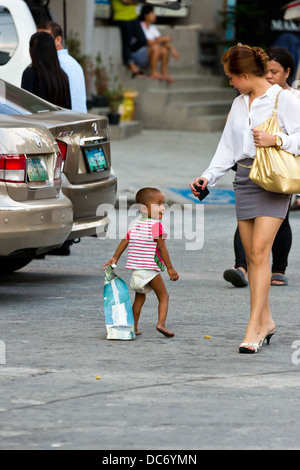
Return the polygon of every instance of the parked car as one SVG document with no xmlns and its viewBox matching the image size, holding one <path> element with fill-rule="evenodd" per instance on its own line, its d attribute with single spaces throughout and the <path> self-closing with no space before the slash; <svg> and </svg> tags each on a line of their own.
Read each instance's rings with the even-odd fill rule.
<svg viewBox="0 0 300 470">
<path fill-rule="evenodd" d="M 26 3 L 22 0 L 0 0 L 0 75 L 2 79 L 11 82 L 20 87 L 22 74 L 25 69 L 31 62 L 29 51 L 29 42 L 31 37 L 36 31 L 36 26 L 32 15 Z"/>
<path fill-rule="evenodd" d="M 34 258 L 62 245 L 71 231 L 73 222 L 73 210 L 71 202 L 61 191 L 61 174 L 62 156 L 55 140 L 49 131 L 37 125 L 31 125 L 7 116 L 1 115 L 0 120 L 0 261 L 0 274 L 6 274 L 21 268 L 28 264 Z"/>
<path fill-rule="evenodd" d="M 62 191 L 73 203 L 74 220 L 72 230 L 67 240 L 72 240 L 87 236 L 101 235 L 101 232 L 105 232 L 109 221 L 105 215 L 97 216 L 97 208 L 103 204 L 115 204 L 117 189 L 117 178 L 112 170 L 110 144 L 107 118 L 88 114 L 77 113 L 57 107 L 19 88 L 5 82 L 4 98 L 0 102 L 0 114 L 8 115 L 26 122 L 28 126 L 40 125 L 48 128 L 58 143 L 63 159 Z"/>
</svg>

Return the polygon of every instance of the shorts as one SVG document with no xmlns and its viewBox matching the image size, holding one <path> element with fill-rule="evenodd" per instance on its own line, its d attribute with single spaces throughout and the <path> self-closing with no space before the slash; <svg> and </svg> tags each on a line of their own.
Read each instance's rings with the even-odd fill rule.
<svg viewBox="0 0 300 470">
<path fill-rule="evenodd" d="M 130 287 L 136 292 L 142 294 L 146 294 L 152 291 L 152 289 L 150 285 L 149 284 L 156 276 L 160 274 L 160 272 L 155 270 L 133 270 L 131 279 L 130 283 Z"/>
<path fill-rule="evenodd" d="M 148 51 L 148 46 L 145 46 L 135 52 L 132 52 L 131 56 L 135 63 L 137 65 L 141 67 L 147 68 L 150 65 Z"/>
</svg>

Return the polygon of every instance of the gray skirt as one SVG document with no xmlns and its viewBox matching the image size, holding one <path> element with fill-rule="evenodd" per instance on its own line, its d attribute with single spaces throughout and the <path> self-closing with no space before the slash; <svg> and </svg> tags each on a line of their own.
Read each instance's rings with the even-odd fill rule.
<svg viewBox="0 0 300 470">
<path fill-rule="evenodd" d="M 235 191 L 237 220 L 240 221 L 254 219 L 258 217 L 267 217 L 285 219 L 288 211 L 291 198 L 291 196 L 282 194 L 268 192 L 260 187 L 249 179 L 250 169 L 238 165 L 236 176 L 233 186 Z M 240 163 L 247 166 L 251 166 L 254 160 L 249 158 L 241 161 Z"/>
</svg>

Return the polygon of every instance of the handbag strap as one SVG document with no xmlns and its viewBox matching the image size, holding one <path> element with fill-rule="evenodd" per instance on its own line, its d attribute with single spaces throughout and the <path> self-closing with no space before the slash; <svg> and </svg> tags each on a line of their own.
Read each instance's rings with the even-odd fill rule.
<svg viewBox="0 0 300 470">
<path fill-rule="evenodd" d="M 276 111 L 277 113 L 278 109 L 278 106 L 280 94 L 284 91 L 283 90 L 282 88 L 277 95 L 274 109 L 274 113 Z"/>
</svg>

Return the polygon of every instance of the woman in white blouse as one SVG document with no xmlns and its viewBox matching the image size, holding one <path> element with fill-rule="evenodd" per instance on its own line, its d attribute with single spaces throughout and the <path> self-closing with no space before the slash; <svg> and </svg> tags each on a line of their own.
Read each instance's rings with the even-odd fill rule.
<svg viewBox="0 0 300 470">
<path fill-rule="evenodd" d="M 283 90 L 279 85 L 271 85 L 266 79 L 268 64 L 268 57 L 262 49 L 238 45 L 227 51 L 223 58 L 224 70 L 232 85 L 241 93 L 234 101 L 220 142 L 214 157 L 208 169 L 190 185 L 193 194 L 197 197 L 199 188 L 212 187 L 237 163 L 238 169 L 234 184 L 238 224 L 248 264 L 251 304 L 250 319 L 243 342 L 239 348 L 240 353 L 253 354 L 258 352 L 265 340 L 269 342 L 275 331 L 275 324 L 270 311 L 269 296 L 271 275 L 269 260 L 272 246 L 277 233 L 287 213 L 290 202 L 290 196 L 268 192 L 253 183 L 248 176 L 258 147 L 267 147 L 280 146 L 285 150 L 296 155 L 300 154 L 300 102 L 291 92 Z M 280 90 L 278 118 L 282 131 L 275 136 L 256 130 L 255 127 L 264 122 L 270 117 L 274 109 L 277 97 Z"/>
</svg>

